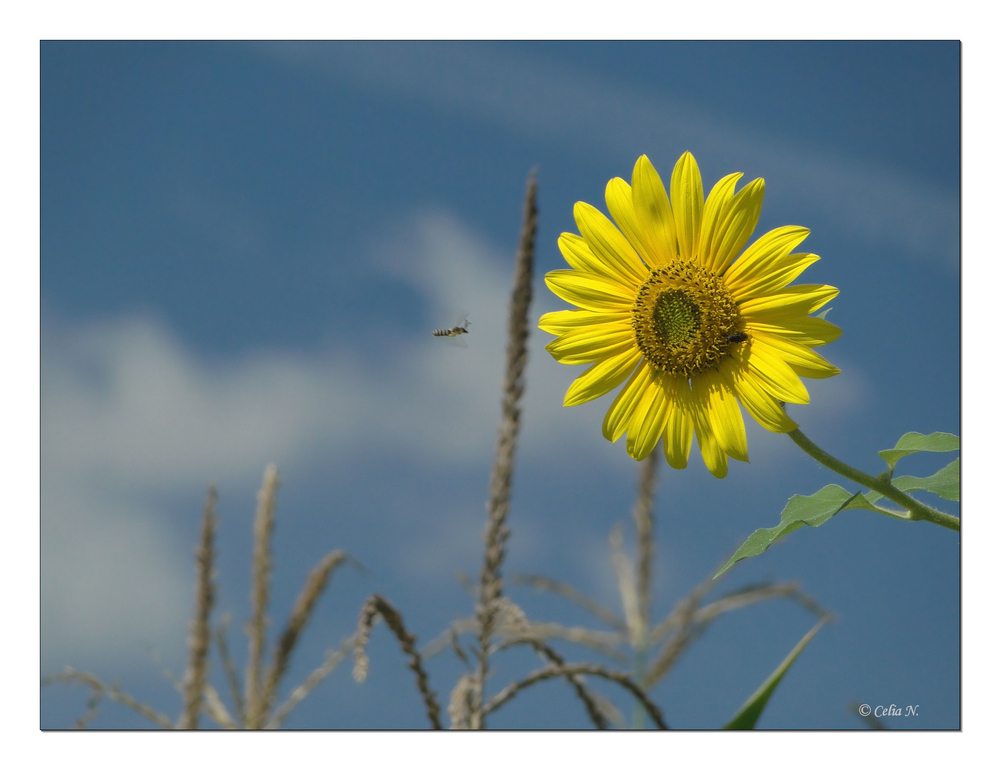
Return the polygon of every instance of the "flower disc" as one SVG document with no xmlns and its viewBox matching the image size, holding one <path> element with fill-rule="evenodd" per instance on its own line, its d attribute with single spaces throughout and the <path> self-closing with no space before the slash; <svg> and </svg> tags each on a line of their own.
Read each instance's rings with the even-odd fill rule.
<svg viewBox="0 0 1000 770">
<path fill-rule="evenodd" d="M 632 312 L 632 322 L 637 346 L 651 366 L 659 371 L 686 378 L 717 365 L 729 348 L 729 337 L 736 332 L 740 319 L 737 307 L 728 291 L 719 279 L 700 266 L 685 260 L 675 260 L 664 267 L 654 268 L 638 290 Z"/>
</svg>

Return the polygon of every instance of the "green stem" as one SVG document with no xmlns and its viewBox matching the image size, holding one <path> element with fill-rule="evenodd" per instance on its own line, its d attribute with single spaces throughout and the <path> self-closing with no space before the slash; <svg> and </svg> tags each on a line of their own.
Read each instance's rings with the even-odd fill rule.
<svg viewBox="0 0 1000 770">
<path fill-rule="evenodd" d="M 827 453 L 812 442 L 796 428 L 787 435 L 808 454 L 822 464 L 841 475 L 873 490 L 903 507 L 909 512 L 908 520 L 924 520 L 960 532 L 960 520 L 956 517 L 936 510 L 923 504 L 894 487 L 887 479 L 873 477 L 842 462 Z M 896 518 L 905 518 L 897 515 Z"/>
</svg>

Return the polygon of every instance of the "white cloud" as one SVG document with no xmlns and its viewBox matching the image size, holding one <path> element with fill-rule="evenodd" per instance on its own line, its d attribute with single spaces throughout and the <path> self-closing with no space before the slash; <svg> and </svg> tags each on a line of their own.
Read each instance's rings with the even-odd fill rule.
<svg viewBox="0 0 1000 770">
<path fill-rule="evenodd" d="M 324 73 L 337 82 L 406 101 L 428 104 L 460 116 L 489 123 L 536 141 L 554 142 L 582 153 L 599 152 L 615 160 L 628 153 L 646 152 L 657 164 L 670 165 L 684 148 L 726 171 L 735 169 L 768 179 L 772 198 L 794 201 L 835 219 L 846 234 L 899 248 L 906 254 L 958 266 L 959 194 L 871 163 L 749 131 L 744 127 L 681 102 L 654 95 L 632 83 L 613 81 L 541 56 L 508 52 L 490 45 L 414 43 L 392 44 L 352 43 L 285 43 L 256 46 L 265 55 Z M 628 178 L 631 166 L 619 172 Z"/>
<path fill-rule="evenodd" d="M 43 670 L 61 669 L 65 664 L 88 665 L 96 658 L 135 658 L 139 642 L 148 642 L 162 652 L 174 652 L 184 640 L 193 594 L 192 559 L 184 561 L 161 512 L 137 498 L 104 493 L 99 488 L 108 484 L 109 478 L 94 478 L 91 485 L 54 477 L 43 464 L 41 551 L 41 630 Z"/>
</svg>

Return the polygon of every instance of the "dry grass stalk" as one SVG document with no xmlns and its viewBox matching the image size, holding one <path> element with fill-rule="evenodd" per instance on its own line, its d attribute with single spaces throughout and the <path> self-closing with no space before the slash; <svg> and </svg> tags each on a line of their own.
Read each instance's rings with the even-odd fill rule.
<svg viewBox="0 0 1000 770">
<path fill-rule="evenodd" d="M 638 553 L 637 598 L 643 638 L 649 627 L 651 603 L 652 568 L 654 553 L 654 496 L 656 484 L 656 473 L 659 454 L 655 449 L 640 465 L 640 481 L 638 498 L 633 509 L 633 517 L 637 533 Z"/>
<path fill-rule="evenodd" d="M 226 729 L 237 729 L 240 727 L 229 713 L 221 699 L 218 693 L 212 685 L 206 683 L 204 690 L 204 697 L 203 708 L 208 716 L 219 725 Z"/>
<path fill-rule="evenodd" d="M 775 598 L 792 598 L 819 616 L 826 616 L 828 612 L 800 591 L 796 582 L 790 581 L 785 583 L 746 587 L 702 607 L 697 606 L 715 581 L 709 580 L 699 586 L 679 604 L 675 610 L 657 626 L 652 637 L 658 641 L 673 632 L 673 636 L 664 646 L 650 667 L 646 680 L 647 687 L 662 679 L 671 669 L 691 642 L 703 633 L 710 623 L 725 613 Z"/>
<path fill-rule="evenodd" d="M 43 685 L 53 682 L 71 683 L 75 682 L 87 685 L 93 692 L 130 708 L 160 727 L 167 729 L 173 729 L 174 725 L 169 718 L 121 691 L 116 684 L 110 686 L 106 685 L 96 677 L 88 673 L 77 671 L 69 666 L 63 672 L 49 675 L 42 680 Z"/>
<path fill-rule="evenodd" d="M 162 662 L 160 655 L 152 645 L 147 642 L 143 644 L 149 654 L 151 659 L 157 667 L 164 678 L 171 683 L 174 689 L 184 697 L 184 683 L 175 676 Z"/>
<path fill-rule="evenodd" d="M 275 495 L 279 480 L 276 467 L 271 463 L 265 470 L 261 489 L 258 494 L 258 506 L 254 524 L 254 547 L 252 601 L 252 618 L 247 630 L 249 638 L 249 659 L 246 680 L 246 726 L 252 729 L 259 729 L 263 720 L 263 697 L 261 676 L 262 662 L 264 656 L 267 621 L 266 613 L 269 596 L 271 569 L 271 539 L 274 525 Z"/>
<path fill-rule="evenodd" d="M 262 677 L 261 667 L 267 624 L 266 614 L 271 575 L 271 537 L 273 532 L 278 474 L 273 464 L 265 470 L 254 523 L 254 552 L 252 602 L 252 619 L 247 625 L 250 647 L 245 695 L 227 641 L 230 617 L 225 615 L 214 634 L 234 709 L 232 714 L 207 678 L 211 637 L 210 614 L 214 604 L 216 505 L 216 489 L 210 488 L 204 513 L 196 562 L 198 578 L 194 616 L 189 639 L 190 656 L 183 681 L 179 681 L 161 663 L 155 650 L 150 647 L 150 654 L 164 675 L 182 695 L 182 710 L 175 726 L 168 718 L 120 691 L 117 685 L 109 687 L 93 676 L 67 668 L 65 672 L 47 677 L 42 682 L 84 683 L 92 690 L 87 712 L 76 722 L 82 728 L 96 717 L 99 703 L 105 697 L 128 706 L 161 727 L 191 729 L 199 728 L 199 715 L 203 713 L 219 725 L 227 729 L 279 727 L 288 715 L 349 653 L 355 637 L 346 641 L 338 651 L 328 652 L 323 664 L 311 673 L 278 709 L 273 709 L 278 685 L 287 668 L 291 654 L 334 570 L 345 561 L 357 562 L 343 550 L 329 553 L 310 574 L 290 614 L 288 624 L 280 638 L 266 677 Z M 425 675 L 420 684 L 426 687 Z"/>
<path fill-rule="evenodd" d="M 85 729 L 89 723 L 99 715 L 99 706 L 104 697 L 102 692 L 93 690 L 87 704 L 87 710 L 77 721 L 74 726 L 74 729 Z"/>
<path fill-rule="evenodd" d="M 478 620 L 474 618 L 461 618 L 454 621 L 439 635 L 425 645 L 420 651 L 423 658 L 428 659 L 439 654 L 452 645 L 452 639 L 462 634 L 477 632 L 479 627 Z"/>
<path fill-rule="evenodd" d="M 724 613 L 774 598 L 786 597 L 794 599 L 811 611 L 821 617 L 829 613 L 809 597 L 801 592 L 796 581 L 789 581 L 784 583 L 759 586 L 745 588 L 721 598 L 709 604 L 702 607 L 695 613 L 694 622 L 698 624 L 706 624 Z"/>
<path fill-rule="evenodd" d="M 594 694 L 586 688 L 584 679 L 581 675 L 567 674 L 565 678 L 571 684 L 584 705 L 591 720 L 598 729 L 608 729 L 608 720 L 598 704 Z M 545 659 L 556 666 L 565 666 L 565 661 L 559 653 L 533 636 L 526 636 L 521 638 L 509 640 L 502 645 L 503 648 L 523 644 L 529 644 Z"/>
<path fill-rule="evenodd" d="M 227 683 L 234 706 L 236 723 L 243 725 L 246 721 L 246 715 L 239 675 L 229 650 L 227 638 L 231 615 L 227 614 L 215 633 L 216 644 L 226 677 Z"/>
<path fill-rule="evenodd" d="M 215 510 L 217 495 L 214 487 L 210 486 L 203 516 L 200 545 L 197 551 L 196 562 L 198 578 L 195 614 L 189 639 L 190 658 L 183 682 L 184 707 L 177 726 L 182 729 L 197 729 L 205 687 L 211 638 L 210 625 L 210 615 L 214 600 L 214 539 L 216 524 Z"/>
<path fill-rule="evenodd" d="M 688 596 L 681 600 L 669 616 L 656 628 L 651 636 L 657 639 L 660 628 L 674 625 L 679 628 L 678 632 L 664 647 L 646 672 L 645 681 L 647 688 L 665 676 L 687 646 L 696 637 L 694 622 L 698 607 L 704 597 L 709 593 L 716 583 L 716 577 L 710 577 L 694 588 Z"/>
<path fill-rule="evenodd" d="M 597 676 L 617 683 L 631 692 L 644 708 L 659 729 L 668 729 L 659 709 L 646 695 L 644 691 L 624 672 L 610 671 L 597 664 L 570 664 L 559 666 L 551 666 L 537 670 L 524 679 L 510 684 L 483 706 L 483 710 L 488 714 L 493 712 L 516 695 L 520 691 L 538 682 L 557 677 L 580 675 Z"/>
<path fill-rule="evenodd" d="M 568 627 L 555 623 L 531 623 L 528 628 L 527 634 L 541 640 L 548 639 L 560 639 L 587 647 L 623 664 L 631 663 L 631 658 L 619 649 L 619 645 L 626 640 L 623 634 L 615 632 L 606 632 L 580 627 Z"/>
<path fill-rule="evenodd" d="M 630 663 L 630 658 L 618 648 L 625 639 L 624 635 L 616 632 L 608 632 L 579 627 L 568 627 L 555 623 L 542 623 L 530 622 L 525 630 L 515 631 L 499 626 L 494 630 L 502 636 L 512 633 L 519 633 L 531 636 L 540 640 L 551 639 L 560 639 L 589 647 L 602 654 L 623 664 Z M 478 621 L 472 618 L 463 618 L 455 621 L 442 633 L 423 647 L 420 652 L 424 659 L 429 659 L 439 654 L 450 647 L 454 648 L 457 643 L 457 637 L 462 634 L 476 632 L 478 628 Z M 464 651 L 456 650 L 456 655 L 465 662 L 466 658 Z"/>
<path fill-rule="evenodd" d="M 529 586 L 540 591 L 547 591 L 562 596 L 586 610 L 613 628 L 623 633 L 626 631 L 626 625 L 617 614 L 603 605 L 587 596 L 569 584 L 553 580 L 540 575 L 530 574 L 516 574 L 511 576 L 511 581 L 517 584 Z"/>
<path fill-rule="evenodd" d="M 634 648 L 638 648 L 644 635 L 643 623 L 640 610 L 639 597 L 636 585 L 636 575 L 631 561 L 623 550 L 623 539 L 620 525 L 616 525 L 610 534 L 609 541 L 612 562 L 617 577 L 630 643 Z"/>
<path fill-rule="evenodd" d="M 293 709 L 341 663 L 355 646 L 356 637 L 352 636 L 344 640 L 339 649 L 327 651 L 323 664 L 310 673 L 304 682 L 292 691 L 288 697 L 274 712 L 266 724 L 264 729 L 277 729 L 283 724 Z"/>
<path fill-rule="evenodd" d="M 475 677 L 471 674 L 463 674 L 458 680 L 450 695 L 448 710 L 450 721 L 450 730 L 470 729 L 470 719 L 473 706 L 473 695 L 475 688 Z"/>
<path fill-rule="evenodd" d="M 503 586 L 501 572 L 509 530 L 506 524 L 517 435 L 520 424 L 519 401 L 524 390 L 523 375 L 527 360 L 528 314 L 532 290 L 535 236 L 537 229 L 537 184 L 533 170 L 528 181 L 524 206 L 524 218 L 517 255 L 510 307 L 501 421 L 499 426 L 496 457 L 491 473 L 487 514 L 484 561 L 480 576 L 479 606 L 477 612 L 480 626 L 478 660 L 471 728 L 484 729 L 483 691 L 489 668 L 489 651 L 494 630 L 496 603 L 502 594 Z"/>
<path fill-rule="evenodd" d="M 450 638 L 451 648 L 459 659 L 467 666 L 469 665 L 469 661 L 465 652 L 459 644 L 458 634 L 453 628 L 451 631 Z"/>
<path fill-rule="evenodd" d="M 646 687 L 651 686 L 665 676 L 671 669 L 686 648 L 700 633 L 704 626 L 695 625 L 694 620 L 697 609 L 697 601 L 689 597 L 681 602 L 679 619 L 680 627 L 677 632 L 663 648 L 651 664 L 645 678 Z"/>
<path fill-rule="evenodd" d="M 383 618 L 400 643 L 402 649 L 409 659 L 408 665 L 417 677 L 417 685 L 423 699 L 428 717 L 434 729 L 442 729 L 439 719 L 440 710 L 434 694 L 429 688 L 427 675 L 423 667 L 420 655 L 415 646 L 415 637 L 406 631 L 401 615 L 388 600 L 378 594 L 374 594 L 363 604 L 355 641 L 355 665 L 354 676 L 359 683 L 365 680 L 368 668 L 368 661 L 365 651 L 372 626 L 379 615 Z"/>
<path fill-rule="evenodd" d="M 330 576 L 341 564 L 352 558 L 346 551 L 336 550 L 326 555 L 317 566 L 309 573 L 306 582 L 293 607 L 287 625 L 280 638 L 275 651 L 274 660 L 268 672 L 262 698 L 261 709 L 262 714 L 267 714 L 273 706 L 280 680 L 286 670 L 292 652 L 301 632 L 310 618 L 316 603 L 326 586 Z"/>
</svg>

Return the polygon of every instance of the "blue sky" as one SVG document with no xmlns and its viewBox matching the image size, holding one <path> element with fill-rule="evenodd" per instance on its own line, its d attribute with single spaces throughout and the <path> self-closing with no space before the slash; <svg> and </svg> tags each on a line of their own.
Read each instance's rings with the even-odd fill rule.
<svg viewBox="0 0 1000 770">
<path fill-rule="evenodd" d="M 540 222 L 533 316 L 565 306 L 544 288 L 542 273 L 565 266 L 555 245 L 578 199 L 603 207 L 604 186 L 645 152 L 664 175 L 685 149 L 695 153 L 707 185 L 736 169 L 768 183 L 758 234 L 785 223 L 812 229 L 803 247 L 823 257 L 800 280 L 840 287 L 830 317 L 845 333 L 823 352 L 844 373 L 809 385 L 813 403 L 791 411 L 805 433 L 838 457 L 867 470 L 907 430 L 959 432 L 959 43 L 592 43 L 368 44 L 44 43 L 41 48 L 42 672 L 70 664 L 111 680 L 169 714 L 179 702 L 145 649 L 152 644 L 167 667 L 181 671 L 193 588 L 192 551 L 206 485 L 219 484 L 220 610 L 233 612 L 233 646 L 246 615 L 254 495 L 268 461 L 282 473 L 275 550 L 274 626 L 280 627 L 308 570 L 331 548 L 347 548 L 368 573 L 338 572 L 296 652 L 286 685 L 296 685 L 354 626 L 363 599 L 376 590 L 393 601 L 422 642 L 473 607 L 453 574 L 478 572 L 483 509 L 497 421 L 506 305 L 526 175 L 538 166 Z M 733 570 L 722 591 L 761 580 L 794 580 L 840 619 L 820 632 L 777 691 L 759 726 L 771 728 L 857 728 L 847 702 L 920 704 L 920 721 L 890 720 L 890 727 L 954 728 L 959 725 L 959 537 L 926 524 L 905 525 L 860 512 L 848 512 Z M 549 335 L 531 334 L 524 421 L 515 477 L 508 572 L 541 572 L 615 603 L 606 537 L 616 522 L 628 522 L 636 484 L 636 464 L 599 434 L 610 398 L 565 410 L 561 396 L 577 373 L 543 351 Z M 775 524 L 786 499 L 839 481 L 781 437 L 747 424 L 751 463 L 716 481 L 695 455 L 687 471 L 663 470 L 659 486 L 655 615 L 662 616 L 754 529 Z M 813 623 L 795 604 L 777 602 L 727 615 L 694 645 L 654 696 L 673 727 L 710 728 L 723 724 Z M 370 679 L 359 687 L 344 665 L 293 714 L 289 727 L 423 727 L 424 718 L 401 657 L 381 627 L 374 633 Z M 587 716 L 565 687 L 551 682 L 513 700 L 492 722 L 497 727 L 584 728 Z M 58 686 L 42 691 L 42 727 L 68 727 L 86 707 L 83 692 Z M 510 592 L 532 619 L 581 624 L 588 618 L 556 600 L 514 586 Z M 453 350 L 428 334 L 464 308 L 472 323 L 468 350 Z M 432 684 L 445 702 L 462 665 L 445 654 L 431 661 Z M 538 665 L 517 654 L 502 658 L 495 689 Z M 95 727 L 144 726 L 126 710 L 106 705 Z M 925 476 L 951 458 L 905 459 L 900 471 Z M 591 659 L 591 653 L 566 646 L 570 659 Z"/>
</svg>

